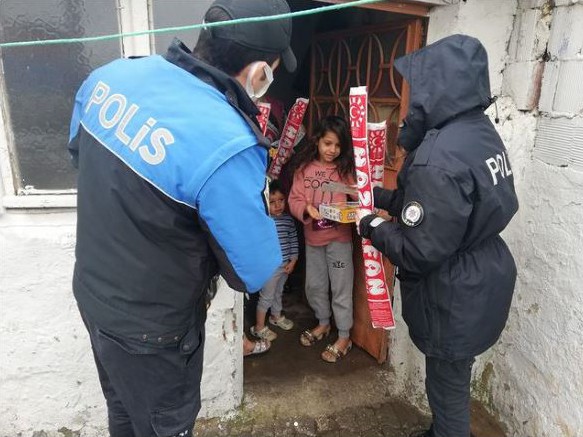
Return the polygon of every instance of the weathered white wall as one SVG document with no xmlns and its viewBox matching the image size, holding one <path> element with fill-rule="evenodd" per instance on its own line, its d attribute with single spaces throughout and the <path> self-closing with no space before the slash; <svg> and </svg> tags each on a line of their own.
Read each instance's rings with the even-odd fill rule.
<svg viewBox="0 0 583 437">
<path fill-rule="evenodd" d="M 508 44 L 512 31 L 516 6 L 516 0 L 470 0 L 465 3 L 459 1 L 456 5 L 433 7 L 430 13 L 427 42 L 429 44 L 449 35 L 460 33 L 470 35 L 477 38 L 483 43 L 487 50 L 489 58 L 491 87 L 494 94 L 499 95 L 502 85 L 502 73 L 505 67 Z"/>
<path fill-rule="evenodd" d="M 234 291 L 227 286 L 225 281 L 221 281 L 217 295 L 211 305 L 206 325 L 206 337 L 205 360 L 202 387 L 203 402 L 200 417 L 214 417 L 222 415 L 232 410 L 240 405 L 243 395 L 243 348 L 242 344 L 243 328 L 243 294 Z"/>
<path fill-rule="evenodd" d="M 583 436 L 583 347 L 580 342 L 583 329 L 583 295 L 580 284 L 583 280 L 583 28 L 583 4 L 577 0 L 556 0 L 555 4 L 545 0 L 469 0 L 465 3 L 432 9 L 429 25 L 428 43 L 453 33 L 465 33 L 479 38 L 490 53 L 492 92 L 500 95 L 499 108 L 501 121 L 497 128 L 508 147 L 521 208 L 504 235 L 514 254 L 518 265 L 518 280 L 508 325 L 498 344 L 478 359 L 474 371 L 473 392 L 506 426 L 511 437 Z M 400 320 L 403 329 L 394 333 L 391 361 L 396 371 L 396 387 L 410 399 L 425 407 L 423 381 L 424 367 L 422 358 L 404 334 L 406 328 Z"/>
<path fill-rule="evenodd" d="M 106 415 L 105 402 L 100 389 L 87 334 L 78 314 L 71 288 L 75 238 L 75 216 L 74 212 L 48 213 L 8 213 L 0 210 L 0 437 L 12 437 L 18 435 L 29 437 L 36 431 L 44 430 L 51 436 L 60 436 L 57 430 L 81 430 L 83 436 L 106 436 Z M 223 285 L 211 306 L 207 323 L 207 337 L 202 388 L 203 404 L 201 415 L 219 415 L 239 405 L 242 395 L 242 337 L 242 298 Z"/>
<path fill-rule="evenodd" d="M 571 0 L 556 0 L 556 6 L 545 0 L 520 0 L 513 40 L 517 43 L 515 50 L 510 50 L 509 65 L 541 65 L 540 71 L 518 77 L 505 73 L 506 89 L 513 99 L 504 110 L 504 121 L 500 130 L 510 149 L 521 206 L 519 213 L 505 234 L 517 261 L 519 272 L 515 297 L 508 325 L 498 345 L 482 358 L 476 370 L 475 392 L 507 425 L 513 436 L 556 436 L 573 437 L 583 435 L 583 376 L 581 334 L 583 327 L 583 296 L 580 285 L 583 278 L 583 84 L 583 3 Z"/>
</svg>

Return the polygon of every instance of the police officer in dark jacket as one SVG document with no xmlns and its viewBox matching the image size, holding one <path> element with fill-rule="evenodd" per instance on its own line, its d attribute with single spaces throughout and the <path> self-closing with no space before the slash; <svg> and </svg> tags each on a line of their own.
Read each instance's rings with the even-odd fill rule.
<svg viewBox="0 0 583 437">
<path fill-rule="evenodd" d="M 479 41 L 465 35 L 453 35 L 397 60 L 394 65 L 411 86 L 409 110 L 400 130 L 398 143 L 409 152 L 398 178 L 398 188 L 393 191 L 377 188 L 374 192 L 375 206 L 398 218 L 398 222 L 390 222 L 374 214 L 360 216 L 359 229 L 361 236 L 368 238 L 398 268 L 402 295 L 403 313 L 412 341 L 426 355 L 426 390 L 433 417 L 432 427 L 422 435 L 430 437 L 468 437 L 470 433 L 470 377 L 474 357 L 488 349 L 498 340 L 507 320 L 516 278 L 516 267 L 511 253 L 500 235 L 518 210 L 512 171 L 504 144 L 484 111 L 492 102 L 489 80 L 487 53 Z"/>
</svg>

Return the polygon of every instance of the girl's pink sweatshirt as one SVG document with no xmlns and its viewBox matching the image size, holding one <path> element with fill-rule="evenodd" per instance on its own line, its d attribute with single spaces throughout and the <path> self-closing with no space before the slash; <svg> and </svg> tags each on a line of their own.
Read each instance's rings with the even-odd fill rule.
<svg viewBox="0 0 583 437">
<path fill-rule="evenodd" d="M 309 202 L 317 209 L 321 203 L 330 203 L 343 202 L 347 201 L 347 195 L 342 193 L 334 193 L 321 190 L 322 186 L 331 181 L 347 184 L 354 184 L 353 178 L 343 180 L 334 164 L 324 164 L 315 160 L 295 172 L 292 186 L 288 201 L 291 214 L 304 224 L 304 232 L 306 244 L 313 246 L 324 246 L 334 241 L 343 242 L 352 241 L 352 225 L 333 222 L 333 228 L 314 230 L 313 221 L 306 212 L 306 206 Z"/>
</svg>

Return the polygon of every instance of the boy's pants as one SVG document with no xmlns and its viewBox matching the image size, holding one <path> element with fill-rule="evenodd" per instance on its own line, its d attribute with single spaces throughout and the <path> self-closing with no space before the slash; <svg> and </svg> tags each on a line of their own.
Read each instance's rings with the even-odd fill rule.
<svg viewBox="0 0 583 437">
<path fill-rule="evenodd" d="M 81 315 L 88 330 L 101 385 L 108 406 L 109 431 L 111 437 L 191 437 L 195 420 L 201 406 L 200 395 L 200 384 L 202 372 L 204 343 L 204 331 L 195 330 L 188 333 L 177 346 L 160 349 L 145 345 L 132 344 L 103 331 L 98 327 L 81 310 Z M 180 352 L 186 349 L 188 353 Z"/>
<path fill-rule="evenodd" d="M 353 285 L 354 271 L 352 257 L 352 242 L 332 242 L 325 246 L 314 246 L 306 245 L 306 296 L 311 307 L 314 311 L 319 323 L 325 325 L 330 323 L 331 309 L 329 294 L 329 286 L 331 283 L 332 297 L 332 309 L 336 326 L 339 332 L 339 337 L 348 338 L 353 322 Z"/>
<path fill-rule="evenodd" d="M 271 309 L 271 314 L 280 315 L 282 310 L 282 299 L 283 289 L 288 276 L 288 275 L 284 270 L 284 265 L 288 264 L 286 262 L 278 268 L 270 280 L 265 285 L 260 292 L 259 303 L 258 301 L 257 309 L 264 312 Z"/>
<path fill-rule="evenodd" d="M 426 391 L 433 418 L 433 422 L 430 435 L 434 437 L 470 437 L 470 391 L 471 369 L 475 358 L 464 359 L 452 362 L 426 356 Z"/>
</svg>

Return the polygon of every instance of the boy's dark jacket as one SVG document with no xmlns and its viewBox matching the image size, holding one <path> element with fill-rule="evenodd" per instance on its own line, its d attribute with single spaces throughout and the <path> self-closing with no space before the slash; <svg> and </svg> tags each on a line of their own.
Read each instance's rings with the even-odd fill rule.
<svg viewBox="0 0 583 437">
<path fill-rule="evenodd" d="M 372 215 L 361 221 L 361 231 L 399 268 L 403 306 L 403 315 L 414 343 L 425 355 L 450 360 L 455 360 L 478 355 L 496 342 L 505 326 L 516 280 L 516 266 L 508 247 L 499 235 L 508 224 L 518 209 L 512 172 L 505 147 L 490 120 L 483 112 L 491 103 L 487 54 L 478 40 L 462 35 L 454 35 L 395 61 L 395 66 L 408 82 L 411 90 L 409 110 L 399 140 L 409 153 L 398 179 L 398 187 L 396 191 L 375 190 L 375 206 L 386 210 L 399 218 L 399 223 L 386 222 L 376 227 L 370 227 Z"/>
</svg>

